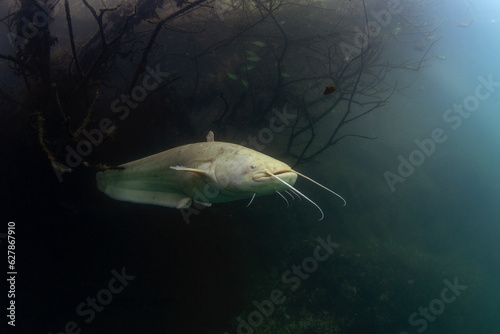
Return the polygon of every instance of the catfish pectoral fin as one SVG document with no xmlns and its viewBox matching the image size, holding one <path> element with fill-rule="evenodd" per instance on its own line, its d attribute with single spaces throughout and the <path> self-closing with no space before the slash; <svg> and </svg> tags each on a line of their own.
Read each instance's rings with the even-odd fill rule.
<svg viewBox="0 0 500 334">
<path fill-rule="evenodd" d="M 206 175 L 210 174 L 206 171 L 198 169 L 185 167 L 181 166 L 170 166 L 170 168 L 175 170 L 182 171 L 192 172 L 205 175 Z"/>
<path fill-rule="evenodd" d="M 211 207 L 212 205 L 213 204 L 208 202 L 204 202 L 196 201 L 195 199 L 195 203 L 199 204 L 206 207 Z"/>
<path fill-rule="evenodd" d="M 192 203 L 192 199 L 188 197 L 184 197 L 186 198 L 183 198 L 177 203 L 176 208 L 179 209 L 184 209 L 190 207 Z"/>
</svg>

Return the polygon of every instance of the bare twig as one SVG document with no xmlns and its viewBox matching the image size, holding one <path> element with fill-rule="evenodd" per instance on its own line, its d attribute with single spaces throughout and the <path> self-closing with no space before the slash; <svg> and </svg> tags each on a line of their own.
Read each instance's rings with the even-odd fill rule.
<svg viewBox="0 0 500 334">
<path fill-rule="evenodd" d="M 89 123 L 91 119 L 91 116 L 94 110 L 96 104 L 99 97 L 99 90 L 97 90 L 95 96 L 95 97 L 91 105 L 87 111 L 86 117 L 85 117 L 80 126 L 73 134 L 74 139 L 78 139 L 82 131 L 86 128 Z"/>
<path fill-rule="evenodd" d="M 75 63 L 76 69 L 77 69 L 77 73 L 81 81 L 83 79 L 83 75 L 77 53 L 74 39 L 73 30 L 70 11 L 69 4 L 69 0 L 65 0 L 65 9 L 69 36 L 70 40 L 71 49 Z"/>
<path fill-rule="evenodd" d="M 153 32 L 144 50 L 140 61 L 134 74 L 129 87 L 130 92 L 136 84 L 139 77 L 143 72 L 145 68 L 147 63 L 147 59 L 152 48 L 159 33 L 163 27 L 165 23 L 175 18 L 183 13 L 188 11 L 197 6 L 209 0 L 198 0 L 175 12 L 161 20 L 157 23 Z"/>
<path fill-rule="evenodd" d="M 45 120 L 40 112 L 35 113 L 36 117 L 37 115 L 38 123 L 38 140 L 41 147 L 43 151 L 47 156 L 47 157 L 51 163 L 52 167 L 56 170 L 62 173 L 72 172 L 72 169 L 65 166 L 57 161 L 52 153 L 47 146 L 46 146 L 44 137 L 45 135 L 45 128 L 44 124 Z"/>
</svg>

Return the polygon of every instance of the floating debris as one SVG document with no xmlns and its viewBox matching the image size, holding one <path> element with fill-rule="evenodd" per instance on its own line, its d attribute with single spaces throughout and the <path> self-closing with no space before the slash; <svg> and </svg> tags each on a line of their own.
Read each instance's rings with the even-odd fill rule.
<svg viewBox="0 0 500 334">
<path fill-rule="evenodd" d="M 251 57 L 247 57 L 246 59 L 253 62 L 257 62 L 261 60 L 261 57 L 257 56 L 253 56 Z"/>
<path fill-rule="evenodd" d="M 471 20 L 467 22 L 463 22 L 456 25 L 457 27 L 462 28 L 466 28 L 470 26 L 471 26 L 474 21 L 474 19 L 471 19 Z"/>
<path fill-rule="evenodd" d="M 267 45 L 266 44 L 260 41 L 255 41 L 251 43 L 259 47 L 263 47 Z"/>
<path fill-rule="evenodd" d="M 282 72 L 281 75 L 283 78 L 289 78 L 290 76 L 291 75 L 285 72 Z"/>
<path fill-rule="evenodd" d="M 250 56 L 254 57 L 258 57 L 258 55 L 253 51 L 246 50 L 244 51 L 250 55 Z"/>
<path fill-rule="evenodd" d="M 255 52 L 247 50 L 244 51 L 250 55 L 250 57 L 245 58 L 250 61 L 256 62 L 261 60 L 261 56 L 260 58 Z"/>
<path fill-rule="evenodd" d="M 231 79 L 235 80 L 239 80 L 238 76 L 232 73 L 228 72 L 227 74 Z"/>
<path fill-rule="evenodd" d="M 422 43 L 418 43 L 420 44 L 416 44 L 413 48 L 414 50 L 421 51 L 425 51 L 426 47 L 426 45 Z"/>
<path fill-rule="evenodd" d="M 248 81 L 247 81 L 243 79 L 241 79 L 241 81 L 245 88 L 248 88 L 249 86 L 249 85 Z"/>
<path fill-rule="evenodd" d="M 326 86 L 325 91 L 323 93 L 324 95 L 328 95 L 334 93 L 337 89 L 336 87 L 332 86 Z"/>
</svg>

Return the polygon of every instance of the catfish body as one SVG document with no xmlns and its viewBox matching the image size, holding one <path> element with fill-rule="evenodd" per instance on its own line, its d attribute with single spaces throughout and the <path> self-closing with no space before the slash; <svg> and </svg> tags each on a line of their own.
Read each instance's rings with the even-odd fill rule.
<svg viewBox="0 0 500 334">
<path fill-rule="evenodd" d="M 98 188 L 107 195 L 117 200 L 179 208 L 186 208 L 190 206 L 193 200 L 205 204 L 225 202 L 269 194 L 286 189 L 286 185 L 268 175 L 268 171 L 278 174 L 287 184 L 294 185 L 297 175 L 284 163 L 259 152 L 236 144 L 213 141 L 213 135 L 208 134 L 208 141 L 180 146 L 166 151 L 121 165 L 119 169 L 110 169 L 96 174 Z"/>
</svg>

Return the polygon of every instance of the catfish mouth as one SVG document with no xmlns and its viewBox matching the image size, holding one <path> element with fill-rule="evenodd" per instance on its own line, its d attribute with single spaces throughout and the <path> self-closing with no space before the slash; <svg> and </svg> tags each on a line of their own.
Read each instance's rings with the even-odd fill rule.
<svg viewBox="0 0 500 334">
<path fill-rule="evenodd" d="M 252 177 L 252 180 L 257 182 L 262 181 L 266 181 L 274 177 L 269 173 L 272 173 L 274 176 L 281 177 L 285 176 L 289 174 L 297 175 L 294 171 L 290 170 L 281 170 L 279 171 L 273 172 L 268 173 L 267 171 L 259 171 L 255 173 Z"/>
</svg>

